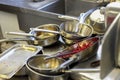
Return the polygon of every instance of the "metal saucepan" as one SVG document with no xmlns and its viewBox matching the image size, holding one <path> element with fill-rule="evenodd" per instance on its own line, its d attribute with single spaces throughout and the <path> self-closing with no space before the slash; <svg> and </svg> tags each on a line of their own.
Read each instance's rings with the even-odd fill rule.
<svg viewBox="0 0 120 80">
<path fill-rule="evenodd" d="M 43 31 L 39 32 L 36 32 L 32 30 L 33 31 L 28 32 L 30 33 L 25 33 L 11 32 L 7 32 L 7 34 L 17 35 L 26 36 L 27 36 L 27 39 L 28 43 L 36 45 L 44 46 L 48 46 L 53 44 L 58 41 L 59 38 L 59 34 L 48 33 L 50 32 L 47 33 Z M 43 24 L 45 25 L 41 25 L 36 28 L 40 29 L 47 30 L 55 31 L 59 31 L 59 25 L 55 24 Z"/>
<path fill-rule="evenodd" d="M 61 30 L 63 33 L 62 37 L 63 36 L 65 38 L 73 40 L 78 39 L 82 39 L 88 37 L 90 37 L 91 36 L 93 32 L 93 28 L 90 26 L 86 24 L 77 24 L 79 23 L 75 24 L 72 20 L 72 22 L 70 21 L 69 21 L 62 23 L 60 26 Z"/>
<path fill-rule="evenodd" d="M 65 60 L 60 58 L 53 58 L 45 60 L 44 58 L 48 56 L 46 55 L 37 55 L 35 56 L 34 56 L 28 59 L 27 63 L 26 64 L 27 66 L 35 71 L 45 75 L 55 75 L 53 76 L 58 75 L 64 74 L 62 72 L 58 73 L 59 72 L 51 72 L 58 67 L 58 66 L 64 62 L 65 62 Z"/>
<path fill-rule="evenodd" d="M 81 13 L 79 19 L 73 18 L 71 19 L 72 18 L 68 18 L 72 20 L 74 21 L 67 21 L 61 24 L 60 26 L 61 30 L 63 30 L 64 35 L 66 32 L 67 36 L 64 36 L 62 37 L 65 43 L 68 44 L 73 44 L 77 41 L 84 38 L 92 36 L 92 35 L 94 32 L 94 31 L 93 27 L 89 24 L 88 24 L 85 22 L 87 18 L 88 18 L 91 13 L 97 9 L 99 8 L 98 7 L 94 8 L 93 8 L 84 13 Z M 72 38 L 68 38 L 72 35 L 70 34 L 76 34 L 78 36 L 80 37 Z M 61 14 L 59 18 L 66 18 L 65 19 L 69 16 L 63 16 L 61 17 Z"/>
<path fill-rule="evenodd" d="M 50 75 L 44 74 L 37 72 L 29 67 L 30 66 L 26 65 L 28 70 L 28 78 L 31 80 L 68 80 L 69 74 L 68 73 L 64 73 L 59 75 Z"/>
</svg>

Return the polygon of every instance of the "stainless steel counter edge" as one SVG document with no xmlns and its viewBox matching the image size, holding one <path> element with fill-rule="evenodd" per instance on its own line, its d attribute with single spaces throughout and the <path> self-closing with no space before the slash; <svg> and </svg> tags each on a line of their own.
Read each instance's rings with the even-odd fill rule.
<svg viewBox="0 0 120 80">
<path fill-rule="evenodd" d="M 15 13 L 15 14 L 20 12 L 23 13 L 28 13 L 34 15 L 48 17 L 54 19 L 58 19 L 59 21 L 58 16 L 59 15 L 61 14 L 59 14 L 53 13 L 45 11 L 33 9 L 32 8 L 30 9 L 22 7 L 24 8 L 20 7 L 19 7 L 12 5 L 14 6 L 10 5 L 2 4 L 0 2 L 0 10 L 3 11 L 14 13 Z M 51 15 L 51 16 L 50 17 L 50 15 Z"/>
</svg>

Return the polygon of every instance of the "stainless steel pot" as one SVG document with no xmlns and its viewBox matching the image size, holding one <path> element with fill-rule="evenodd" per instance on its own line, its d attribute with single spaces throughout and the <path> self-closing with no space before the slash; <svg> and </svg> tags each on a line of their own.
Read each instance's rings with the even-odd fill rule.
<svg viewBox="0 0 120 80">
<path fill-rule="evenodd" d="M 48 46 L 53 44 L 58 41 L 59 37 L 59 34 L 55 34 L 42 31 L 38 32 L 36 32 L 32 30 L 33 31 L 31 31 L 28 33 L 23 33 L 13 32 L 9 32 L 6 34 L 18 35 L 23 36 L 27 36 L 27 39 L 22 39 L 28 41 L 29 44 L 31 44 L 43 46 Z M 43 24 L 45 25 L 41 25 L 35 28 L 41 29 L 55 31 L 59 31 L 59 25 L 55 24 Z"/>
<path fill-rule="evenodd" d="M 76 43 L 76 42 L 81 40 L 82 39 L 87 38 L 85 37 L 89 37 L 93 34 L 93 30 L 92 26 L 82 23 L 83 24 L 79 24 L 73 21 L 67 21 L 65 22 L 60 25 L 61 29 L 61 30 L 63 33 L 63 37 L 62 38 L 65 43 L 69 45 Z"/>
<path fill-rule="evenodd" d="M 86 23 L 85 22 L 85 21 L 90 14 L 97 9 L 99 8 L 98 7 L 94 8 L 93 8 L 84 13 L 81 13 L 79 18 L 78 19 L 74 18 L 68 18 L 72 20 L 73 21 L 67 21 L 61 24 L 60 27 L 62 33 L 63 33 L 62 37 L 63 35 L 63 40 L 64 40 L 66 44 L 74 44 L 75 41 L 78 40 L 88 37 L 89 37 L 93 34 L 94 30 L 93 32 L 93 27 L 90 25 Z M 66 19 L 67 18 L 68 20 L 67 16 L 65 17 L 66 16 L 61 17 Z"/>
<path fill-rule="evenodd" d="M 36 55 L 38 56 L 34 56 L 30 58 L 29 58 L 26 65 L 28 69 L 28 75 L 30 79 L 31 80 L 67 80 L 68 76 L 69 76 L 68 73 L 61 73 L 57 74 L 57 71 L 55 75 L 55 72 L 53 75 L 51 71 L 57 67 L 57 65 L 58 67 L 60 63 L 64 61 L 63 59 L 53 58 L 55 59 L 48 60 L 46 64 L 46 59 L 45 61 L 44 58 L 47 56 L 45 55 Z"/>
<path fill-rule="evenodd" d="M 60 25 L 60 28 L 63 35 L 62 36 L 68 39 L 75 40 L 76 39 L 80 39 L 91 36 L 93 32 L 93 28 L 89 25 L 85 24 L 80 24 L 73 21 L 67 21 L 63 23 Z"/>
<path fill-rule="evenodd" d="M 35 39 L 35 42 L 31 41 L 33 42 L 30 43 L 44 46 L 48 46 L 53 44 L 57 42 L 59 38 L 59 34 L 56 34 L 44 32 L 40 31 L 42 32 L 38 32 L 30 31 L 31 34 L 36 34 L 37 38 L 33 37 L 31 37 L 32 40 Z M 55 24 L 43 24 L 45 25 L 41 25 L 35 28 L 48 30 L 55 31 L 59 31 L 59 25 Z"/>
<path fill-rule="evenodd" d="M 47 55 L 36 55 L 38 56 L 34 56 L 28 59 L 27 64 L 27 66 L 34 70 L 34 71 L 38 72 L 42 74 L 49 75 L 55 75 L 53 76 L 58 75 L 64 74 L 61 72 L 51 72 L 58 67 L 60 67 L 58 66 L 64 62 L 66 61 L 60 58 L 54 58 L 56 57 L 45 60 L 45 57 L 47 57 Z"/>
</svg>

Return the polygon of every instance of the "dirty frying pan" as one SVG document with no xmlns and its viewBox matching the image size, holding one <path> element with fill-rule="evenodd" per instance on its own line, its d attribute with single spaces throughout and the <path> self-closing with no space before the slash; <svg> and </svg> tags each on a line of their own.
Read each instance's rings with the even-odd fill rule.
<svg viewBox="0 0 120 80">
<path fill-rule="evenodd" d="M 26 36 L 27 37 L 27 41 L 31 44 L 39 45 L 44 46 L 48 46 L 53 44 L 58 41 L 59 37 L 59 34 L 48 33 L 50 32 L 47 33 L 43 31 L 41 31 L 37 32 L 32 30 L 33 31 L 28 32 L 30 33 L 26 33 L 12 32 L 7 32 L 7 34 L 13 35 Z M 45 30 L 55 31 L 59 31 L 59 25 L 55 24 L 46 24 L 42 25 L 37 27 L 37 28 Z"/>
</svg>

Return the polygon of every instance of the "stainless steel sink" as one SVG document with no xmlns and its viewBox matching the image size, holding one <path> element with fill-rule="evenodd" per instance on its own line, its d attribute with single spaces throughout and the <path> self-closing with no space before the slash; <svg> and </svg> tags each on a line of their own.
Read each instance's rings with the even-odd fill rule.
<svg viewBox="0 0 120 80">
<path fill-rule="evenodd" d="M 29 0 L 24 2 L 27 6 L 35 9 L 35 10 L 39 10 L 43 8 L 53 4 L 59 0 Z"/>
<path fill-rule="evenodd" d="M 74 16 L 79 16 L 79 14 L 88 10 L 99 5 L 101 3 L 94 3 L 88 2 L 81 0 L 73 0 L 75 1 L 71 0 L 59 0 L 55 2 L 55 3 L 48 6 L 40 9 L 41 10 L 54 13 L 61 14 L 69 15 Z"/>
<path fill-rule="evenodd" d="M 26 32 L 29 32 L 29 28 L 32 27 L 36 27 L 43 24 L 52 23 L 57 24 L 61 24 L 63 20 L 59 19 L 58 16 L 59 15 L 66 15 L 75 16 L 77 17 L 81 14 L 79 13 L 85 12 L 90 9 L 99 5 L 98 3 L 93 3 L 87 2 L 80 0 L 73 0 L 75 1 L 71 0 L 46 0 L 39 2 L 35 2 L 27 1 L 27 5 L 28 5 L 33 8 L 35 8 L 34 10 L 32 9 L 28 11 L 29 10 L 26 10 L 20 9 L 20 13 L 16 13 L 18 14 L 18 18 L 20 26 L 20 29 Z M 25 27 L 27 28 L 24 28 Z"/>
</svg>

